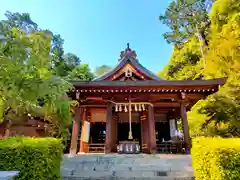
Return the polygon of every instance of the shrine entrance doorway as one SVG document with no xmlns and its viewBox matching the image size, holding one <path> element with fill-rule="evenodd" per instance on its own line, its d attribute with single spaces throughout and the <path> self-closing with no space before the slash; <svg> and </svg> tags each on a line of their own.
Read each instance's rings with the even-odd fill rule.
<svg viewBox="0 0 240 180">
<path fill-rule="evenodd" d="M 103 144 L 105 143 L 106 129 L 106 123 L 104 122 L 97 122 L 95 123 L 91 123 L 90 130 L 90 138 L 89 143 L 92 144 L 99 144 L 99 143 Z"/>
<path fill-rule="evenodd" d="M 106 123 L 104 122 L 92 122 L 90 126 L 90 133 L 88 145 L 88 152 L 93 153 L 101 153 L 105 152 L 105 147 L 106 129 Z"/>
<path fill-rule="evenodd" d="M 142 143 L 141 142 L 142 140 L 141 135 L 141 128 L 140 117 L 140 113 L 138 112 L 132 112 L 131 117 L 131 129 L 132 139 L 129 139 L 130 127 L 129 118 L 129 114 L 125 112 L 119 112 L 118 115 L 119 119 L 117 125 L 117 143 L 118 145 L 128 143 L 132 144 L 133 143 L 138 145 L 139 149 L 140 149 Z"/>
<path fill-rule="evenodd" d="M 119 133 L 117 135 L 118 145 L 120 141 L 128 141 L 129 139 L 128 140 L 129 130 L 129 123 L 125 123 L 125 122 L 123 123 L 118 123 L 118 130 L 117 132 Z M 132 131 L 133 141 L 135 141 L 139 142 L 140 145 L 141 143 L 141 124 L 139 123 L 132 123 Z"/>
</svg>

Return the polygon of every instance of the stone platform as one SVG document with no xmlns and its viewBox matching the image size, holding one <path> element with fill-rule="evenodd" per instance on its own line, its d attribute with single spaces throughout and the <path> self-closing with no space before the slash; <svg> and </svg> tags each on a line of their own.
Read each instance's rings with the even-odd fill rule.
<svg viewBox="0 0 240 180">
<path fill-rule="evenodd" d="M 159 154 L 155 155 L 141 154 L 130 155 L 120 154 L 84 154 L 82 155 L 74 155 L 76 156 L 65 155 L 63 163 L 61 170 L 62 176 L 64 180 L 103 180 L 124 179 L 161 180 L 188 180 L 193 179 L 193 170 L 191 166 L 191 157 L 188 155 L 169 155 Z"/>
</svg>

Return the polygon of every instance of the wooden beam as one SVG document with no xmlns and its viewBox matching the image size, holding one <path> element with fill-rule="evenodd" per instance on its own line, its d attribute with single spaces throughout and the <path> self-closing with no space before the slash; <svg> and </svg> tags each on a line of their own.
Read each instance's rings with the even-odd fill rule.
<svg viewBox="0 0 240 180">
<path fill-rule="evenodd" d="M 101 98 L 105 99 L 109 97 L 120 98 L 124 97 L 122 98 L 128 97 L 131 93 L 131 97 L 135 98 L 135 99 L 139 98 L 143 98 L 161 99 L 180 99 L 180 97 L 179 93 L 150 93 L 147 91 L 143 92 L 145 91 L 137 92 L 139 93 L 131 92 L 132 93 L 121 91 L 123 92 L 111 92 L 111 90 L 110 89 L 108 93 L 104 93 L 100 92 L 94 93 L 94 96 L 99 97 L 103 97 Z M 80 99 L 84 100 L 89 96 L 93 96 L 93 94 L 92 93 L 85 92 L 81 93 L 81 95 Z"/>
<path fill-rule="evenodd" d="M 156 102 L 158 103 L 154 103 L 154 107 L 158 107 L 171 108 L 175 108 L 180 107 L 180 106 L 179 102 Z"/>
<path fill-rule="evenodd" d="M 83 133 L 85 132 L 84 131 L 85 121 L 88 121 L 87 116 L 87 109 L 85 108 L 83 108 L 82 121 L 81 133 L 80 146 L 80 153 L 84 153 L 88 152 L 88 142 L 85 142 L 81 139 L 85 136 L 87 135 Z"/>
<path fill-rule="evenodd" d="M 111 151 L 111 143 L 112 145 L 111 141 L 112 139 L 111 135 L 112 137 L 112 131 L 111 133 L 112 129 L 112 107 L 113 107 L 112 103 L 108 103 L 107 107 L 107 111 L 106 126 L 106 134 L 105 145 L 105 149 L 106 153 L 110 153 Z"/>
<path fill-rule="evenodd" d="M 107 105 L 99 105 L 97 104 L 91 105 L 85 104 L 87 105 L 80 105 L 83 107 L 93 107 L 100 108 L 107 107 Z"/>
<path fill-rule="evenodd" d="M 71 145 L 70 146 L 70 154 L 76 154 L 77 152 L 77 141 L 79 129 L 80 117 L 82 113 L 82 108 L 78 106 L 75 109 L 75 115 L 72 127 Z"/>
<path fill-rule="evenodd" d="M 154 115 L 154 111 L 153 107 L 149 105 L 148 108 L 148 120 L 149 130 L 148 128 L 149 132 L 149 137 L 150 141 L 149 139 L 150 147 L 149 145 L 150 149 L 150 153 L 155 153 L 156 151 L 156 139 L 155 124 Z"/>
<path fill-rule="evenodd" d="M 184 136 L 185 149 L 187 155 L 188 154 L 190 153 L 190 142 L 189 129 L 187 117 L 186 108 L 184 104 L 184 101 L 181 101 L 180 103 L 181 107 L 180 112 L 181 110 L 181 116 L 183 128 Z"/>
</svg>

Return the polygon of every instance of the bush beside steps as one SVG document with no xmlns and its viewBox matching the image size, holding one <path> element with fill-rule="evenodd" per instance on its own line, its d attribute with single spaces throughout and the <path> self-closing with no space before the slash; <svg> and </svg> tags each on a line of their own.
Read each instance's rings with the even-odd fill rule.
<svg viewBox="0 0 240 180">
<path fill-rule="evenodd" d="M 14 178 L 17 180 L 57 180 L 61 179 L 60 176 L 60 169 L 61 163 L 63 156 L 63 146 L 59 139 L 51 138 L 41 138 L 19 137 L 11 137 L 4 139 L 0 139 L 0 171 L 8 171 L 15 170 L 20 171 L 18 176 Z"/>
<path fill-rule="evenodd" d="M 192 155 L 194 172 L 195 178 L 197 180 L 240 180 L 240 138 L 233 138 L 229 139 L 219 138 L 211 138 L 201 137 L 193 140 L 193 145 L 191 155 Z"/>
</svg>

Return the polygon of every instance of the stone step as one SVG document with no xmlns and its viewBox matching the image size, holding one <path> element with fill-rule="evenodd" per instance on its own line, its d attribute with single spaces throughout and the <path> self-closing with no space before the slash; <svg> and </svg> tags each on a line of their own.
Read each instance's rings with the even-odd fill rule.
<svg viewBox="0 0 240 180">
<path fill-rule="evenodd" d="M 110 171 L 156 171 L 173 172 L 191 172 L 194 170 L 190 167 L 186 167 L 182 166 L 182 168 L 173 166 L 161 165 L 163 166 L 150 166 L 152 165 L 146 166 L 126 165 L 95 165 L 97 164 L 91 165 L 84 165 L 78 164 L 80 165 L 72 165 L 66 166 L 62 168 L 62 171 L 67 170 L 65 171 L 71 170 L 69 171 L 74 170 L 79 172 L 88 171 L 96 171 L 100 172 L 112 170 Z"/>
<path fill-rule="evenodd" d="M 137 177 L 135 178 L 149 177 L 160 178 L 158 177 L 181 178 L 179 177 L 184 178 L 193 177 L 193 173 L 191 172 L 180 172 L 182 171 L 177 172 L 173 172 L 157 171 L 146 170 L 142 171 L 120 171 L 118 170 L 114 171 L 108 170 L 110 171 L 76 171 L 72 170 L 74 171 L 62 171 L 62 175 L 65 177 L 88 177 L 96 178 L 101 177 L 121 177 L 128 178 Z"/>
<path fill-rule="evenodd" d="M 75 180 L 86 179 L 90 180 L 111 179 L 115 180 L 120 179 L 137 179 L 176 180 L 193 180 L 193 170 L 191 166 L 191 156 L 165 155 L 146 155 L 142 154 L 134 155 L 110 155 L 90 155 L 72 156 L 74 157 L 66 156 L 64 158 L 64 162 L 61 169 L 61 173 L 64 180 Z"/>
<path fill-rule="evenodd" d="M 63 180 L 194 180 L 194 178 L 192 177 L 115 177 L 111 176 L 107 177 L 91 177 L 87 176 L 89 177 L 62 177 Z"/>
</svg>

